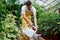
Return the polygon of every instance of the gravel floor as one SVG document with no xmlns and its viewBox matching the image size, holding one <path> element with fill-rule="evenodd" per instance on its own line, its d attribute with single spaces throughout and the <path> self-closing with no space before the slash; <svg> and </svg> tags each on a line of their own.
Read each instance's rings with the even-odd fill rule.
<svg viewBox="0 0 60 40">
<path fill-rule="evenodd" d="M 46 40 L 41 37 L 38 38 L 40 39 L 36 38 L 37 39 L 30 38 L 30 40 Z"/>
</svg>

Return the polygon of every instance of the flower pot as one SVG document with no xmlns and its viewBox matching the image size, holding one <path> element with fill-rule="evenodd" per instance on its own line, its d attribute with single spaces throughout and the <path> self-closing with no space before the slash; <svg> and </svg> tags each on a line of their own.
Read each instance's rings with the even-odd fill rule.
<svg viewBox="0 0 60 40">
<path fill-rule="evenodd" d="M 58 40 L 58 36 L 57 35 L 53 35 L 52 38 L 52 40 Z"/>
<path fill-rule="evenodd" d="M 40 36 L 46 40 L 49 40 L 49 38 L 45 35 Z"/>
</svg>

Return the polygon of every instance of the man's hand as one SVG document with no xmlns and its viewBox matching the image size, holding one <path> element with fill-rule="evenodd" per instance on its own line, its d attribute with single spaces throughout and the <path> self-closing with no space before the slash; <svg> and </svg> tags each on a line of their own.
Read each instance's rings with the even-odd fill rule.
<svg viewBox="0 0 60 40">
<path fill-rule="evenodd" d="M 34 26 L 33 29 L 33 30 L 37 31 L 38 28 Z"/>
<path fill-rule="evenodd" d="M 38 26 L 36 25 L 35 26 L 38 30 Z"/>
<path fill-rule="evenodd" d="M 29 26 L 33 26 L 33 23 L 31 22 L 29 22 Z"/>
</svg>

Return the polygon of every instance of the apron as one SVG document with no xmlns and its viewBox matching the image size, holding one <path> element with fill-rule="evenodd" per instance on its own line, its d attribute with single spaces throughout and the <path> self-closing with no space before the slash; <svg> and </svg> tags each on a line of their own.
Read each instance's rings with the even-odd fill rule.
<svg viewBox="0 0 60 40">
<path fill-rule="evenodd" d="M 22 33 L 23 31 L 26 26 L 27 24 L 28 26 L 28 23 L 23 17 L 22 15 Z M 30 11 L 29 11 L 25 13 L 25 15 L 29 20 L 30 22 L 31 20 L 31 16 L 32 12 Z M 28 37 L 23 33 L 22 37 L 24 37 L 21 39 L 25 40 L 29 40 L 31 38 Z M 33 28 L 31 26 L 28 27 Z"/>
</svg>

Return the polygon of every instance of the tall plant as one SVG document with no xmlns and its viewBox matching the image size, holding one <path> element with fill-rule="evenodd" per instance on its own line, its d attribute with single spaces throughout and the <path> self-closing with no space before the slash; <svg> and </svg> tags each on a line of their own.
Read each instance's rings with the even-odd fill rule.
<svg viewBox="0 0 60 40">
<path fill-rule="evenodd" d="M 8 5 L 10 4 L 6 5 L 8 4 L 4 4 L 4 0 L 0 0 L 0 40 L 16 40 L 20 38 L 20 34 L 18 33 L 19 31 L 18 27 L 16 23 L 16 20 L 15 20 L 17 17 L 13 15 L 12 11 L 8 9 L 12 8 L 9 6 Z"/>
<path fill-rule="evenodd" d="M 37 21 L 39 28 L 39 32 L 43 34 L 49 35 L 58 34 L 58 26 L 57 22 L 59 21 L 59 15 L 55 12 L 50 12 L 47 10 L 46 12 L 44 6 L 34 5 L 35 9 L 36 7 L 37 13 L 36 11 L 37 15 Z"/>
</svg>

